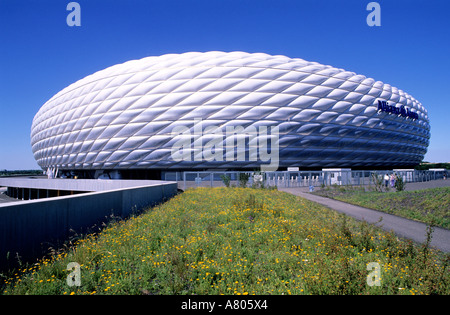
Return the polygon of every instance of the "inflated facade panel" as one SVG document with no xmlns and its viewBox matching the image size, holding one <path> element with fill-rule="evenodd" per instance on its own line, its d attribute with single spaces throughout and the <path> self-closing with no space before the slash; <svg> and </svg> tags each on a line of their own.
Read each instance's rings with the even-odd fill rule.
<svg viewBox="0 0 450 315">
<path fill-rule="evenodd" d="M 265 163 L 258 155 L 263 136 L 277 157 L 279 170 L 292 166 L 308 168 L 339 167 L 368 168 L 413 166 L 422 161 L 429 143 L 430 127 L 427 112 L 420 102 L 401 90 L 370 78 L 340 69 L 303 60 L 257 53 L 231 52 L 192 52 L 143 58 L 116 65 L 83 78 L 59 92 L 43 105 L 33 120 L 31 134 L 32 151 L 42 169 L 81 170 L 158 169 L 162 170 L 223 169 L 254 169 Z M 187 141 L 190 146 L 176 151 L 178 145 Z M 239 137 L 245 142 L 245 147 L 238 146 Z M 227 127 L 236 129 L 228 134 Z"/>
</svg>

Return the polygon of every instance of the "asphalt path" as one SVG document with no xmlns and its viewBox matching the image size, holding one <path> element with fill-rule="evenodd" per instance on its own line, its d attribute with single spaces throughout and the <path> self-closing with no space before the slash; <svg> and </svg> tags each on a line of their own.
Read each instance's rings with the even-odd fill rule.
<svg viewBox="0 0 450 315">
<path fill-rule="evenodd" d="M 6 187 L 0 187 L 0 203 L 16 202 L 20 200 L 15 199 L 10 197 L 5 194 L 6 192 Z"/>
<path fill-rule="evenodd" d="M 296 195 L 325 206 L 336 211 L 340 212 L 359 220 L 374 224 L 387 231 L 393 232 L 399 237 L 409 239 L 422 244 L 426 241 L 427 231 L 427 225 L 423 223 L 416 221 L 375 210 L 362 207 L 336 200 L 319 196 L 311 193 L 304 188 L 279 188 L 280 191 L 284 191 Z M 438 227 L 434 227 L 430 246 L 445 252 L 450 252 L 450 230 Z M 409 184 L 409 190 L 422 189 L 436 187 L 450 186 L 450 180 L 441 180 L 439 181 L 433 181 L 422 183 L 414 183 L 415 185 Z"/>
</svg>

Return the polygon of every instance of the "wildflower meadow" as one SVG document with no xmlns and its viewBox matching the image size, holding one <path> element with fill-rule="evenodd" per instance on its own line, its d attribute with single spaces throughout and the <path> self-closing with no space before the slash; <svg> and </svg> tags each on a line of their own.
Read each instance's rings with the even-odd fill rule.
<svg viewBox="0 0 450 315">
<path fill-rule="evenodd" d="M 235 295 L 302 294 L 326 295 L 343 294 L 407 294 L 450 294 L 450 286 L 448 269 L 449 257 L 426 246 L 400 240 L 391 233 L 387 233 L 369 224 L 357 221 L 319 205 L 276 189 L 225 188 L 192 188 L 176 196 L 167 202 L 127 219 L 111 223 L 99 233 L 85 236 L 68 249 L 58 252 L 36 264 L 24 266 L 2 280 L 2 294 L 114 295 L 163 294 Z M 73 271 L 67 266 L 75 262 L 79 267 L 79 282 L 75 285 L 69 285 Z"/>
</svg>

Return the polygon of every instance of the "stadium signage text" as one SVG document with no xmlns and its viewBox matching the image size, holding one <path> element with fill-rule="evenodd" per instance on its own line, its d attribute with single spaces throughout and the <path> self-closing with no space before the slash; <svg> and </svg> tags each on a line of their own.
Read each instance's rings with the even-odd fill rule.
<svg viewBox="0 0 450 315">
<path fill-rule="evenodd" d="M 389 105 L 387 101 L 384 101 L 378 100 L 378 111 L 382 112 L 391 113 L 400 116 L 409 118 L 414 119 L 414 120 L 419 118 L 419 115 L 415 112 L 412 111 L 408 108 L 403 105 L 399 107 L 398 107 L 394 105 Z"/>
</svg>

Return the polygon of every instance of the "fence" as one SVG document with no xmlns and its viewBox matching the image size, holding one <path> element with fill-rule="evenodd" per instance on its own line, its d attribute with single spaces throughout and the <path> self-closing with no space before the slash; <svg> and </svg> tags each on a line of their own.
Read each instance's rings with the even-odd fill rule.
<svg viewBox="0 0 450 315">
<path fill-rule="evenodd" d="M 227 176 L 230 186 L 241 186 L 240 174 L 248 174 L 247 186 L 261 183 L 255 181 L 255 175 L 262 175 L 262 183 L 265 187 L 274 186 L 286 188 L 287 187 L 301 187 L 339 185 L 374 185 L 374 176 L 383 177 L 387 174 L 390 175 L 394 173 L 397 177 L 401 177 L 405 183 L 410 182 L 420 182 L 432 180 L 441 179 L 446 175 L 446 171 L 389 170 L 365 170 L 357 171 L 345 169 L 332 169 L 334 170 L 311 171 L 287 171 L 263 172 L 217 171 L 166 172 L 164 180 L 169 181 L 177 181 L 179 188 L 184 190 L 194 187 L 218 187 L 225 186 L 223 176 Z"/>
</svg>

